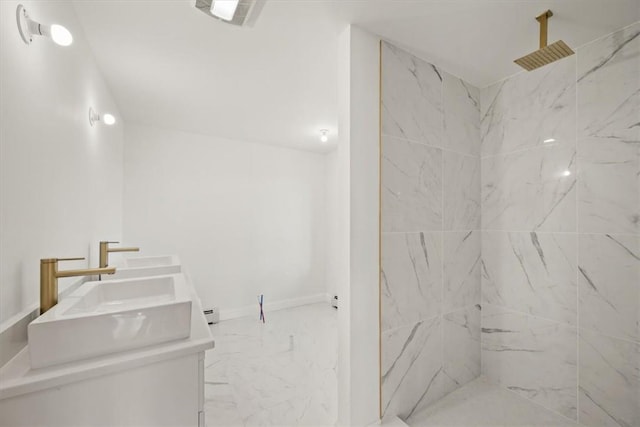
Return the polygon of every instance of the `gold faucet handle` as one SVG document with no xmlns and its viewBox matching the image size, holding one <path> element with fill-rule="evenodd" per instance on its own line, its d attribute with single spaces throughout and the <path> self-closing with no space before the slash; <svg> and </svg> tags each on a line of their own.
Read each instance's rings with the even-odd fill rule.
<svg viewBox="0 0 640 427">
<path fill-rule="evenodd" d="M 60 261 L 73 261 L 84 260 L 87 258 L 83 257 L 72 257 L 68 258 L 58 258 L 55 260 Z"/>
<path fill-rule="evenodd" d="M 100 241 L 100 243 L 107 244 L 117 244 L 121 242 L 117 241 Z"/>
</svg>

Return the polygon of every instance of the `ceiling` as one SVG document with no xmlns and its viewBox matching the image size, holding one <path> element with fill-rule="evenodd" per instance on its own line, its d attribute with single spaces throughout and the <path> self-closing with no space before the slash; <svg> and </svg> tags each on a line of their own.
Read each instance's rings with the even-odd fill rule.
<svg viewBox="0 0 640 427">
<path fill-rule="evenodd" d="M 80 0 L 73 2 L 95 56 L 126 121 L 253 142 L 281 145 L 324 153 L 335 146 L 337 131 L 337 62 L 338 36 L 348 23 L 356 24 L 434 63 L 477 86 L 483 87 L 520 71 L 512 60 L 538 48 L 538 24 L 533 18 L 548 8 L 555 12 L 549 23 L 549 42 L 562 39 L 573 48 L 640 20 L 640 0 L 359 0 L 268 0 L 253 28 L 240 28 L 224 24 L 203 14 L 193 7 L 195 0 L 168 0 L 151 2 L 147 0 Z M 330 141 L 326 144 L 319 142 L 319 129 L 330 129 Z"/>
</svg>

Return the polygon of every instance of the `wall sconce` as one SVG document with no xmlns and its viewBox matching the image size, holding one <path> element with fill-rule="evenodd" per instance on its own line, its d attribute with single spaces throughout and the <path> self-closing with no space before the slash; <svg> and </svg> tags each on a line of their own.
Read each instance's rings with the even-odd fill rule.
<svg viewBox="0 0 640 427">
<path fill-rule="evenodd" d="M 328 140 L 328 135 L 329 131 L 326 129 L 321 129 L 320 132 L 320 138 L 321 142 L 326 143 Z"/>
<path fill-rule="evenodd" d="M 92 127 L 95 123 L 101 120 L 107 125 L 111 125 L 115 124 L 116 120 L 115 118 L 112 114 L 106 113 L 101 116 L 91 108 L 89 110 L 89 122 Z"/>
<path fill-rule="evenodd" d="M 21 38 L 27 44 L 31 43 L 34 35 L 50 37 L 56 44 L 63 46 L 68 46 L 72 44 L 73 40 L 73 36 L 64 26 L 56 24 L 50 25 L 43 25 L 31 19 L 22 4 L 19 4 L 16 11 L 17 24 Z"/>
</svg>

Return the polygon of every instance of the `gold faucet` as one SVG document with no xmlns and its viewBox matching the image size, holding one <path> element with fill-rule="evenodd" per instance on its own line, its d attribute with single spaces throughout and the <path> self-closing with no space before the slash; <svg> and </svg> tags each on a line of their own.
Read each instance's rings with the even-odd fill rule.
<svg viewBox="0 0 640 427">
<path fill-rule="evenodd" d="M 99 267 L 102 268 L 109 266 L 108 254 L 112 252 L 138 252 L 140 249 L 137 247 L 112 248 L 108 247 L 110 243 L 120 243 L 118 242 L 101 241 L 99 249 Z"/>
<path fill-rule="evenodd" d="M 102 274 L 115 274 L 115 268 L 103 268 L 85 269 L 58 271 L 58 261 L 62 261 L 85 260 L 84 256 L 79 258 L 52 258 L 40 260 L 40 313 L 41 315 L 57 304 L 58 300 L 58 278 L 65 277 L 86 276 Z"/>
</svg>

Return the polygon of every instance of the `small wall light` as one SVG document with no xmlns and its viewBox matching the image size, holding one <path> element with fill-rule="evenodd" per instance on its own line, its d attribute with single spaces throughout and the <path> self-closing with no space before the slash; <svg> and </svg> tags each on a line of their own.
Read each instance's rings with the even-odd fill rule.
<svg viewBox="0 0 640 427">
<path fill-rule="evenodd" d="M 328 141 L 328 135 L 329 131 L 326 129 L 321 129 L 320 132 L 320 141 L 324 143 Z"/>
<path fill-rule="evenodd" d="M 107 125 L 111 125 L 115 124 L 116 120 L 114 116 L 112 114 L 106 113 L 101 117 L 100 115 L 91 108 L 89 110 L 89 122 L 92 127 L 95 123 L 101 120 Z"/>
<path fill-rule="evenodd" d="M 50 38 L 57 44 L 63 46 L 68 46 L 72 44 L 73 40 L 72 34 L 63 26 L 57 24 L 49 25 L 44 25 L 32 20 L 29 16 L 23 5 L 19 4 L 16 11 L 16 15 L 17 23 L 20 35 L 23 41 L 27 44 L 31 43 L 34 35 L 45 36 Z"/>
</svg>

